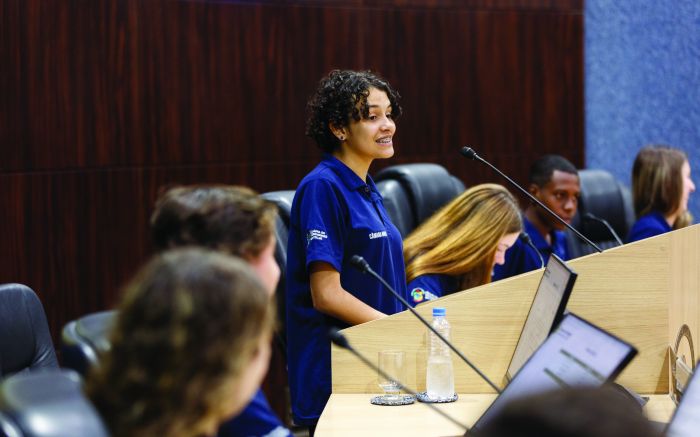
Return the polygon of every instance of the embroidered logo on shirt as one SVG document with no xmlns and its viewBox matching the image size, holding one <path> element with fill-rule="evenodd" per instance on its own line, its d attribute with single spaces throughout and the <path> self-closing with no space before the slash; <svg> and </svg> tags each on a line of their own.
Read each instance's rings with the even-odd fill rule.
<svg viewBox="0 0 700 437">
<path fill-rule="evenodd" d="M 414 303 L 419 303 L 424 301 L 428 301 L 437 299 L 437 296 L 430 292 L 419 287 L 415 287 L 410 293 Z"/>
<path fill-rule="evenodd" d="M 327 239 L 327 235 L 325 231 L 312 229 L 314 230 L 308 230 L 306 237 L 307 243 L 307 245 L 314 239 L 322 241 L 322 240 Z"/>
<path fill-rule="evenodd" d="M 387 232 L 385 231 L 382 231 L 378 232 L 373 232 L 369 234 L 369 238 L 370 240 L 378 238 L 383 238 L 388 237 Z"/>
</svg>

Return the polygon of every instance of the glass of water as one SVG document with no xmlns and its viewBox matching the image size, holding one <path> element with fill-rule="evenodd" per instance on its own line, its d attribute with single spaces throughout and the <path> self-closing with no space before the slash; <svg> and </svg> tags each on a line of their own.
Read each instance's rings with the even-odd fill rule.
<svg viewBox="0 0 700 437">
<path fill-rule="evenodd" d="M 401 383 L 405 378 L 405 368 L 404 363 L 405 359 L 405 355 L 403 351 L 391 350 L 387 350 L 378 352 L 378 366 L 381 372 L 378 375 L 378 386 L 384 390 L 385 394 L 380 397 L 387 401 L 395 401 L 399 399 L 402 387 Z M 383 376 L 382 373 L 383 372 L 387 377 Z"/>
</svg>

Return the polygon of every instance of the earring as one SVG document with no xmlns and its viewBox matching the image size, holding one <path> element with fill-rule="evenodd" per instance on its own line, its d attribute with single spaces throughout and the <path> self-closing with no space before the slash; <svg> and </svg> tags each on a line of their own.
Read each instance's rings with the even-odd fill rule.
<svg viewBox="0 0 700 437">
<path fill-rule="evenodd" d="M 345 136 L 339 136 L 339 140 L 342 141 L 344 141 L 345 140 Z"/>
</svg>

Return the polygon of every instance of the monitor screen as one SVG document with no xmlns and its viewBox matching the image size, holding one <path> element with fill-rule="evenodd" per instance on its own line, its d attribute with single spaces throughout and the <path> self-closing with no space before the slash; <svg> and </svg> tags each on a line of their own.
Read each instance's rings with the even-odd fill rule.
<svg viewBox="0 0 700 437">
<path fill-rule="evenodd" d="M 552 254 L 549 259 L 535 295 L 508 368 L 506 377 L 509 381 L 533 353 L 544 341 L 561 319 L 577 276 L 560 258 Z"/>
<path fill-rule="evenodd" d="M 601 386 L 604 382 L 614 379 L 629 362 L 637 352 L 633 346 L 576 316 L 570 313 L 565 315 L 559 325 L 523 366 L 474 426 L 475 430 L 481 427 L 507 403 L 516 398 L 565 387 L 580 386 Z"/>
<path fill-rule="evenodd" d="M 685 388 L 680 403 L 676 409 L 667 429 L 666 436 L 671 437 L 683 437 L 696 436 L 700 427 L 700 382 L 696 376 L 697 372 L 693 372 L 693 375 Z"/>
</svg>

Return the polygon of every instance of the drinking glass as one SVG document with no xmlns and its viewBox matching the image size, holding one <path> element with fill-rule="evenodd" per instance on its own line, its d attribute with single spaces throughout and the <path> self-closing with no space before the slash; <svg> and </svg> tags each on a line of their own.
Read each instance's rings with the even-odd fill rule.
<svg viewBox="0 0 700 437">
<path fill-rule="evenodd" d="M 405 369 L 404 365 L 405 359 L 404 351 L 390 350 L 386 350 L 378 352 L 378 368 L 382 371 L 378 373 L 378 386 L 384 390 L 385 394 L 379 397 L 388 402 L 394 402 L 399 400 L 402 387 L 401 383 L 405 378 Z M 382 375 L 382 372 L 389 377 L 388 379 Z"/>
</svg>

